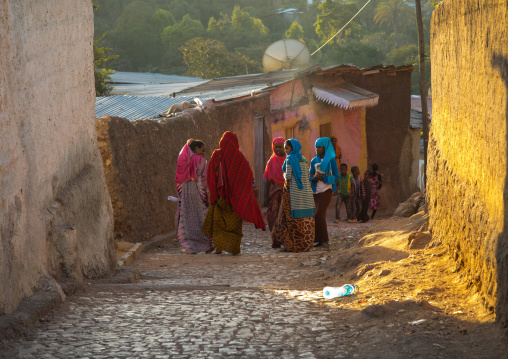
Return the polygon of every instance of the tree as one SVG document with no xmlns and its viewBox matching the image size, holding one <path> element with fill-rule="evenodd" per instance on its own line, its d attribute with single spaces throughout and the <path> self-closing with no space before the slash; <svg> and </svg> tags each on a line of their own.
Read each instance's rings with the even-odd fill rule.
<svg viewBox="0 0 508 359">
<path fill-rule="evenodd" d="M 305 43 L 304 38 L 304 32 L 302 27 L 298 22 L 294 21 L 286 32 L 285 34 L 287 39 L 293 39 L 298 40 L 304 43 Z"/>
<path fill-rule="evenodd" d="M 107 63 L 114 59 L 118 58 L 118 55 L 111 54 L 111 48 L 105 47 L 101 47 L 100 44 L 103 40 L 106 35 L 106 32 L 102 35 L 95 39 L 93 43 L 94 63 L 94 72 L 95 84 L 96 96 L 105 96 L 109 94 L 112 90 L 111 86 L 107 85 L 106 81 L 111 79 L 110 75 L 115 71 L 106 67 Z M 99 5 L 95 2 L 92 3 L 94 11 L 98 9 Z"/>
<path fill-rule="evenodd" d="M 416 63 L 418 54 L 418 47 L 413 44 L 409 44 L 411 45 L 406 45 L 395 49 L 389 52 L 386 56 L 387 61 L 389 64 L 398 65 L 411 64 Z"/>
<path fill-rule="evenodd" d="M 248 12 L 238 6 L 235 6 L 230 17 L 227 13 L 221 13 L 221 17 L 217 20 L 212 17 L 208 24 L 207 32 L 209 36 L 215 39 L 219 39 L 225 43 L 229 50 L 233 50 L 239 47 L 244 47 L 250 44 L 257 44 L 266 42 L 269 31 L 268 29 L 259 18 L 252 17 Z"/>
<path fill-rule="evenodd" d="M 191 39 L 195 37 L 199 37 L 203 35 L 205 31 L 204 27 L 199 20 L 193 20 L 188 14 L 183 17 L 181 21 L 171 26 L 166 27 L 163 31 L 162 36 L 165 47 L 168 51 L 176 51 L 182 44 Z"/>
<path fill-rule="evenodd" d="M 378 24 L 385 24 L 391 28 L 393 32 L 397 32 L 404 27 L 415 24 L 415 18 L 413 10 L 407 3 L 405 0 L 384 0 L 378 4 L 376 10 L 376 14 L 373 20 Z"/>
<path fill-rule="evenodd" d="M 261 69 L 259 64 L 238 53 L 232 53 L 227 50 L 225 45 L 221 42 L 213 39 L 194 38 L 183 45 L 180 50 L 183 54 L 184 61 L 188 68 L 186 75 L 191 76 L 195 76 L 207 79 L 244 74 L 251 72 L 260 72 Z"/>
<path fill-rule="evenodd" d="M 355 2 L 335 2 L 330 0 L 326 0 L 317 6 L 320 10 L 314 25 L 316 33 L 320 38 L 322 42 L 324 42 L 334 35 L 357 13 L 358 8 Z M 361 27 L 355 18 L 341 34 L 336 37 L 336 42 L 339 43 L 344 39 L 351 38 L 358 38 L 358 33 Z"/>
<path fill-rule="evenodd" d="M 154 26 L 156 31 L 159 35 L 162 34 L 163 29 L 176 23 L 175 19 L 172 13 L 166 10 L 160 9 L 158 9 L 152 16 L 152 17 L 151 21 Z"/>
</svg>

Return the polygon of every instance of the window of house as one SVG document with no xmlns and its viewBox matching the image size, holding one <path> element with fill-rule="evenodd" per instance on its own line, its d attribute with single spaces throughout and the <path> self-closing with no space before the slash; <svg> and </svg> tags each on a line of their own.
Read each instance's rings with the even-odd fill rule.
<svg viewBox="0 0 508 359">
<path fill-rule="evenodd" d="M 297 125 L 285 128 L 285 139 L 294 139 L 296 138 L 297 130 Z"/>
</svg>

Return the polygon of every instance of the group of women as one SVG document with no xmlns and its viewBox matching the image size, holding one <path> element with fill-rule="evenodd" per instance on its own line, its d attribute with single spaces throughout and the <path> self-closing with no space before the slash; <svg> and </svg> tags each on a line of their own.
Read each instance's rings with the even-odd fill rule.
<svg viewBox="0 0 508 359">
<path fill-rule="evenodd" d="M 247 161 L 239 149 L 238 139 L 235 133 L 228 131 L 223 134 L 219 144 L 219 149 L 214 150 L 208 166 L 203 156 L 206 150 L 205 144 L 201 141 L 189 139 L 179 154 L 175 179 L 179 196 L 176 220 L 177 236 L 186 253 L 190 254 L 204 252 L 211 253 L 215 248 L 215 253 L 219 254 L 225 251 L 234 254 L 239 254 L 242 235 L 242 224 L 243 220 L 253 223 L 256 227 L 265 230 L 265 225 L 255 197 L 253 191 L 253 174 Z M 210 194 L 209 201 L 207 195 L 207 188 Z"/>
<path fill-rule="evenodd" d="M 212 252 L 219 254 L 224 251 L 234 254 L 239 254 L 242 235 L 242 224 L 244 220 L 253 223 L 255 227 L 265 230 L 265 225 L 253 191 L 253 175 L 248 162 L 240 151 L 237 136 L 229 131 L 224 133 L 219 144 L 220 148 L 214 151 L 208 167 L 204 158 L 205 144 L 198 140 L 189 140 L 182 149 L 178 159 L 176 179 L 179 198 L 177 216 L 178 239 L 187 253 Z M 328 232 L 326 222 L 326 212 L 336 188 L 336 179 L 339 175 L 334 146 L 328 137 L 319 138 L 316 142 L 316 157 L 311 160 L 310 169 L 306 159 L 300 152 L 302 146 L 296 139 L 274 138 L 272 145 L 273 153 L 267 164 L 264 176 L 266 183 L 266 193 L 265 200 L 268 207 L 266 217 L 272 237 L 272 247 L 293 252 L 309 251 L 313 246 L 328 246 Z M 207 196 L 207 188 L 210 194 L 209 203 Z"/>
</svg>

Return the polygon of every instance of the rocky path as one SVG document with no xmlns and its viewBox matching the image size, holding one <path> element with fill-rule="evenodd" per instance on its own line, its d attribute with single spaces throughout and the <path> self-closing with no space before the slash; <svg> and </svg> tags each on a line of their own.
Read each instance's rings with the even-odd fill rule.
<svg viewBox="0 0 508 359">
<path fill-rule="evenodd" d="M 36 327 L 21 337 L 0 344 L 0 358 L 314 358 L 506 358 L 508 351 L 492 315 L 483 311 L 477 299 L 469 295 L 459 273 L 454 273 L 442 247 L 414 250 L 406 250 L 407 234 L 420 226 L 423 218 L 412 219 L 379 221 L 374 224 L 329 224 L 331 243 L 330 250 L 315 249 L 307 253 L 286 253 L 270 248 L 270 235 L 245 224 L 241 255 L 213 254 L 185 255 L 177 243 L 170 241 L 140 256 L 130 267 L 141 273 L 136 283 L 117 284 L 113 281 L 88 282 L 82 291 L 68 298 L 65 303 L 40 321 Z M 323 286 L 339 286 L 349 282 L 359 284 L 359 292 L 347 297 L 326 301 L 322 296 Z"/>
<path fill-rule="evenodd" d="M 65 304 L 49 317 L 43 318 L 38 327 L 25 338 L 5 344 L 0 353 L 1 358 L 217 358 L 227 357 L 336 358 L 348 357 L 354 350 L 354 341 L 346 340 L 348 330 L 334 322 L 331 308 L 314 303 L 308 299 L 317 298 L 319 293 L 294 287 L 291 283 L 302 283 L 299 279 L 314 271 L 316 263 L 328 253 L 320 250 L 300 254 L 286 253 L 270 248 L 269 235 L 246 224 L 241 255 L 184 255 L 179 248 L 169 244 L 143 254 L 131 265 L 141 273 L 141 279 L 135 284 L 108 284 L 90 283 L 85 291 L 68 299 Z M 286 295 L 289 289 L 293 296 Z"/>
</svg>

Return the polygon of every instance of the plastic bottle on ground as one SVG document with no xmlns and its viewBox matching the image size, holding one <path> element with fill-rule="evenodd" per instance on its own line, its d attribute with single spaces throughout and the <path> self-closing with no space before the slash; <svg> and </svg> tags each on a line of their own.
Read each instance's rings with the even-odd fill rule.
<svg viewBox="0 0 508 359">
<path fill-rule="evenodd" d="M 353 293 L 357 290 L 357 286 L 355 285 L 350 284 L 346 284 L 341 287 L 325 287 L 323 290 L 323 297 L 326 299 L 331 299 L 336 297 L 340 297 L 349 295 Z"/>
</svg>

